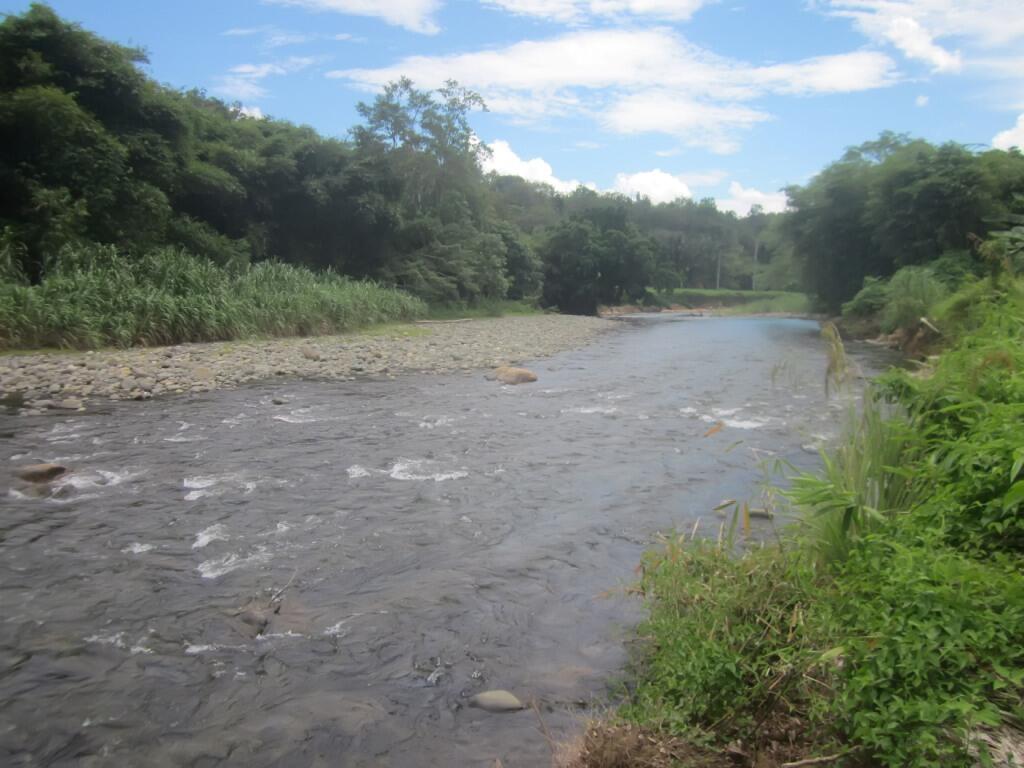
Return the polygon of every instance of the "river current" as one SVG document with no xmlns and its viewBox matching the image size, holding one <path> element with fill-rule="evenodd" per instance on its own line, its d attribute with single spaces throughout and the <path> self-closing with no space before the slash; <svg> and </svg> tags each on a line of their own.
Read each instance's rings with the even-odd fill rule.
<svg viewBox="0 0 1024 768">
<path fill-rule="evenodd" d="M 824 398 L 825 349 L 814 322 L 793 319 L 636 317 L 592 345 L 529 365 L 540 376 L 536 384 L 506 388 L 476 373 L 349 382 L 277 381 L 237 390 L 105 406 L 75 415 L 0 416 L 0 458 L 10 466 L 52 460 L 75 469 L 42 498 L 14 483 L 0 500 L 0 762 L 10 766 L 455 766 L 539 766 L 551 761 L 545 731 L 562 739 L 608 700 L 608 686 L 626 663 L 631 628 L 643 615 L 638 599 L 625 594 L 641 555 L 659 532 L 677 528 L 716 536 L 722 521 L 712 510 L 723 500 L 756 498 L 766 458 L 813 467 L 815 447 L 835 434 L 844 405 Z M 464 706 L 470 694 L 499 687 L 537 706 L 512 714 L 492 714 Z M 772 523 L 755 520 L 762 536 Z"/>
</svg>

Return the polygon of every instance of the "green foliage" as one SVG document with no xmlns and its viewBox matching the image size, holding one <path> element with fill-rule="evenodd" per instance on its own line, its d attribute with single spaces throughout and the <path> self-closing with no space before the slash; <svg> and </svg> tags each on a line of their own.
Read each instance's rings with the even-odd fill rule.
<svg viewBox="0 0 1024 768">
<path fill-rule="evenodd" d="M 977 265 L 964 255 L 974 238 L 986 236 L 1013 206 L 1014 195 L 1024 189 L 1024 155 L 996 150 L 978 153 L 952 143 L 939 146 L 893 134 L 883 134 L 880 139 L 849 150 L 842 160 L 829 166 L 804 187 L 791 187 L 787 191 L 792 212 L 779 224 L 779 233 L 802 266 L 806 286 L 828 311 L 836 311 L 862 287 L 866 276 L 887 277 L 904 267 L 942 260 L 933 271 L 949 287 L 968 274 L 977 272 Z"/>
<path fill-rule="evenodd" d="M 643 657 L 639 682 L 628 703 L 618 711 L 622 717 L 701 740 L 715 739 L 721 743 L 750 732 L 757 722 L 780 711 L 807 717 L 808 682 L 803 676 L 822 655 L 816 639 L 806 632 L 804 613 L 818 596 L 818 579 L 813 570 L 779 549 L 758 549 L 734 557 L 728 542 L 686 541 L 684 536 L 667 540 L 662 548 L 644 556 L 641 587 L 650 605 L 650 616 L 637 631 L 650 640 Z"/>
<path fill-rule="evenodd" d="M 669 732 L 724 746 L 738 743 L 752 751 L 771 742 L 773 730 L 761 726 L 779 716 L 797 721 L 808 756 L 837 753 L 840 765 L 974 766 L 983 728 L 1020 727 L 1024 685 L 1024 393 L 1024 288 L 1005 275 L 985 282 L 970 282 L 940 308 L 937 323 L 958 337 L 926 376 L 891 371 L 877 384 L 819 470 L 795 477 L 786 496 L 800 517 L 777 544 L 737 551 L 730 540 L 718 545 L 673 539 L 645 558 L 641 584 L 650 604 L 650 618 L 640 629 L 646 641 L 634 694 L 619 715 Z"/>
<path fill-rule="evenodd" d="M 316 275 L 304 269 L 269 261 L 230 272 L 208 261 L 168 247 L 129 259 L 107 245 L 65 250 L 56 267 L 37 285 L 0 283 L 0 346 L 34 348 L 52 346 L 80 348 L 162 344 L 229 339 L 254 335 L 277 336 L 347 331 L 367 324 L 411 319 L 425 314 L 425 305 L 410 296 L 366 282 L 358 282 L 331 273 Z"/>
<path fill-rule="evenodd" d="M 629 221 L 626 209 L 621 207 L 591 209 L 552 230 L 539 250 L 545 269 L 542 305 L 572 313 L 594 314 L 599 304 L 610 305 L 644 301 L 651 276 L 654 270 L 657 246 L 653 239 L 644 235 Z"/>
<path fill-rule="evenodd" d="M 921 318 L 931 317 L 948 293 L 947 283 L 934 276 L 933 266 L 925 267 L 904 267 L 887 280 L 865 276 L 862 289 L 849 301 L 841 305 L 844 319 L 877 321 L 879 327 L 883 332 L 890 333 L 899 329 L 914 329 L 919 325 Z M 949 262 L 935 262 L 934 266 L 946 267 L 946 277 L 952 279 Z"/>
<path fill-rule="evenodd" d="M 849 413 L 843 440 L 831 451 L 822 453 L 822 468 L 818 473 L 797 475 L 787 493 L 789 499 L 804 513 L 800 521 L 807 547 L 819 564 L 826 565 L 843 561 L 860 539 L 889 521 L 892 517 L 914 509 L 928 495 L 930 488 L 921 476 L 908 471 L 903 465 L 914 450 L 917 435 L 906 421 L 897 414 L 888 413 L 880 401 L 871 395 L 860 409 Z"/>
<path fill-rule="evenodd" d="M 907 531 L 898 529 L 881 533 L 854 549 L 837 582 L 837 591 L 830 605 L 819 605 L 823 621 L 836 628 L 847 628 L 848 635 L 843 641 L 843 666 L 837 679 L 837 695 L 826 704 L 835 727 L 875 764 L 904 767 L 973 764 L 965 754 L 975 728 L 999 726 L 1019 705 L 1024 686 L 1024 578 L 1007 560 L 976 560 L 943 548 L 928 531 L 922 531 L 920 540 L 905 544 L 886 539 L 907 537 Z"/>
<path fill-rule="evenodd" d="M 1024 506 L 1019 487 L 1024 440 L 1024 297 L 1019 282 L 1003 288 L 988 286 L 985 298 L 980 298 L 978 286 L 969 286 L 962 298 L 947 305 L 947 312 L 962 313 L 965 301 L 971 308 L 956 320 L 948 313 L 944 327 L 970 330 L 955 347 L 946 353 L 928 378 L 913 377 L 901 372 L 892 372 L 883 381 L 888 395 L 908 409 L 914 426 L 926 438 L 918 472 L 933 483 L 932 503 L 914 512 L 926 524 L 943 530 L 946 543 L 969 552 L 1012 551 L 1024 554 Z"/>
<path fill-rule="evenodd" d="M 928 317 L 947 292 L 945 286 L 934 277 L 930 269 L 921 267 L 904 267 L 893 275 L 887 286 L 887 300 L 880 317 L 882 331 L 891 332 L 899 328 L 915 327 L 922 317 Z"/>
<path fill-rule="evenodd" d="M 853 298 L 842 305 L 842 313 L 844 317 L 866 318 L 878 315 L 886 306 L 889 297 L 888 282 L 882 279 L 868 276 L 864 278 L 863 286 Z"/>
<path fill-rule="evenodd" d="M 724 308 L 733 307 L 745 309 L 752 306 L 779 307 L 786 307 L 786 309 L 770 310 L 752 310 L 756 311 L 806 311 L 806 297 L 798 293 L 770 290 L 756 290 L 678 288 L 673 290 L 663 291 L 659 294 L 666 302 L 695 308 L 704 307 Z"/>
</svg>

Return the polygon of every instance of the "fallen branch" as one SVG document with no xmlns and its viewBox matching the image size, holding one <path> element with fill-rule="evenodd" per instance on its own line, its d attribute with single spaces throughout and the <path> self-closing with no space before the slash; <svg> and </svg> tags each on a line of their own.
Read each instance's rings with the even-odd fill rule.
<svg viewBox="0 0 1024 768">
<path fill-rule="evenodd" d="M 801 768 L 808 766 L 825 765 L 839 760 L 844 755 L 840 754 L 835 754 L 826 756 L 804 759 L 792 762 L 783 763 L 780 768 Z"/>
<path fill-rule="evenodd" d="M 285 586 L 275 592 L 271 597 L 269 601 L 269 606 L 272 606 L 276 602 L 278 602 L 285 592 L 291 585 L 294 581 L 297 575 L 297 570 L 296 568 L 291 577 Z"/>
</svg>

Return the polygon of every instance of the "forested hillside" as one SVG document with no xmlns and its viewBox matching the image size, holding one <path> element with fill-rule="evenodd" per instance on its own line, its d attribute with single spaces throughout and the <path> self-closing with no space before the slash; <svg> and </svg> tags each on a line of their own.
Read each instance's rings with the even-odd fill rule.
<svg viewBox="0 0 1024 768">
<path fill-rule="evenodd" d="M 220 338 L 238 333 L 222 322 L 215 332 L 203 324 L 156 336 L 132 326 L 77 335 L 64 330 L 74 317 L 112 312 L 107 295 L 79 307 L 104 269 L 136 270 L 138 295 L 147 296 L 149 272 L 135 267 L 155 260 L 167 274 L 193 273 L 197 259 L 238 278 L 262 262 L 276 261 L 318 273 L 326 271 L 404 291 L 433 305 L 466 305 L 521 298 L 569 312 L 593 313 L 599 304 L 664 301 L 657 294 L 678 288 L 806 290 L 824 311 L 836 312 L 872 278 L 886 278 L 905 266 L 931 265 L 933 276 L 949 285 L 985 269 L 973 244 L 1002 225 L 1024 187 L 1024 156 L 1017 151 L 977 151 L 955 144 L 937 146 L 891 133 L 851 150 L 803 187 L 789 187 L 790 212 L 768 215 L 756 208 L 746 218 L 718 210 L 712 199 L 657 204 L 580 187 L 568 194 L 518 178 L 484 173 L 480 162 L 489 151 L 470 128 L 473 111 L 487 109 L 480 96 L 452 82 L 438 91 L 420 91 L 408 78 L 390 84 L 370 103 L 359 104 L 360 125 L 338 127 L 339 139 L 281 120 L 248 117 L 239 105 L 157 84 L 139 69 L 145 53 L 107 41 L 60 18 L 44 5 L 0 22 L 0 308 L 6 345 L 29 343 L 10 327 L 47 327 L 30 341 L 44 344 L 151 343 L 156 338 Z M 48 304 L 74 287 L 76 304 L 45 318 L 38 289 L 49 283 Z M 289 332 L 337 329 L 310 316 L 280 329 Z M 168 306 L 181 303 L 181 286 L 160 285 Z M 124 316 L 157 313 L 138 304 L 114 309 Z"/>
</svg>

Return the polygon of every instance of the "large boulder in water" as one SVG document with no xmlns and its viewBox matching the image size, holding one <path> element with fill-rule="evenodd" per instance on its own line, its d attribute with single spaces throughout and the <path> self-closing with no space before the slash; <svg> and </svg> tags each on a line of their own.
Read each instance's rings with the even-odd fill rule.
<svg viewBox="0 0 1024 768">
<path fill-rule="evenodd" d="M 524 368 L 505 366 L 501 366 L 494 371 L 494 378 L 503 384 L 512 385 L 535 382 L 538 378 L 536 374 Z"/>
<path fill-rule="evenodd" d="M 18 468 L 15 472 L 18 477 L 24 481 L 36 483 L 43 483 L 51 481 L 61 476 L 67 472 L 67 468 L 61 465 L 50 463 L 45 463 L 41 464 L 29 465 Z"/>
<path fill-rule="evenodd" d="M 469 705 L 494 713 L 517 711 L 524 709 L 525 705 L 513 694 L 504 690 L 491 690 L 476 694 L 469 699 Z"/>
</svg>

